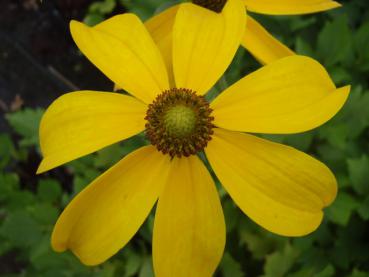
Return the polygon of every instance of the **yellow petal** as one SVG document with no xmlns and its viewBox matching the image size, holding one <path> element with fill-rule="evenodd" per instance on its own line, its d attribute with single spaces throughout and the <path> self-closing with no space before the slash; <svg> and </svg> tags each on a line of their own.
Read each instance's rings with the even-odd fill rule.
<svg viewBox="0 0 369 277">
<path fill-rule="evenodd" d="M 319 126 L 329 120 L 341 109 L 347 98 L 350 90 L 349 86 L 337 89 L 322 65 L 310 58 L 296 55 L 281 59 L 265 66 L 257 71 L 245 77 L 224 91 L 211 105 L 214 110 L 213 114 L 215 118 L 214 122 L 216 126 L 235 131 L 263 133 L 294 133 L 306 131 Z"/>
<path fill-rule="evenodd" d="M 293 51 L 276 39 L 269 33 L 255 20 L 252 17 L 248 16 L 245 32 L 241 43 L 257 60 L 263 64 L 267 64 L 274 61 L 284 57 L 294 55 Z"/>
<path fill-rule="evenodd" d="M 153 255 L 154 267 L 156 276 L 197 277 L 212 276 L 222 256 L 225 243 L 225 226 L 223 212 L 215 185 L 209 173 L 198 157 L 192 156 L 188 158 L 175 158 L 172 163 L 168 182 L 159 198 L 154 225 L 153 244 Z"/>
<path fill-rule="evenodd" d="M 60 216 L 54 228 L 52 236 L 52 246 L 55 251 L 63 251 L 69 248 L 85 265 L 95 265 L 103 262 L 117 252 L 133 237 L 148 215 L 167 181 L 170 165 L 170 159 L 160 153 L 151 145 L 137 150 L 124 158 L 94 181 L 73 199 Z"/>
<path fill-rule="evenodd" d="M 168 79 L 164 62 L 158 49 L 142 22 L 134 14 L 125 14 L 113 17 L 93 27 L 89 27 L 77 21 L 71 21 L 70 27 L 73 39 L 83 54 L 109 78 L 120 87 L 140 99 L 146 103 L 150 103 L 154 98 L 164 90 L 169 88 Z"/>
<path fill-rule="evenodd" d="M 247 10 L 258 13 L 266 14 L 279 15 L 305 14 L 318 12 L 340 7 L 341 5 L 337 2 L 330 0 L 277 0 L 244 0 Z"/>
<path fill-rule="evenodd" d="M 80 91 L 63 95 L 52 103 L 43 116 L 40 125 L 40 144 L 42 153 L 44 157 L 38 169 L 38 174 L 80 157 L 96 151 L 104 147 L 132 136 L 144 130 L 145 120 L 146 105 L 132 97 L 116 93 L 112 93 L 91 91 Z"/>
<path fill-rule="evenodd" d="M 243 212 L 259 225 L 272 232 L 287 236 L 302 236 L 315 230 L 319 225 L 323 217 L 322 208 L 330 204 L 335 198 L 337 191 L 336 181 L 332 173 L 325 165 L 309 156 L 293 148 L 264 140 L 254 136 L 215 128 L 215 134 L 205 150 L 209 161 L 216 175 L 230 195 Z"/>
<path fill-rule="evenodd" d="M 161 53 L 167 68 L 170 83 L 174 86 L 174 81 L 172 59 L 172 31 L 177 11 L 178 11 L 179 5 L 175 5 L 156 15 L 151 18 L 145 22 L 145 25 L 159 49 Z"/>
<path fill-rule="evenodd" d="M 246 21 L 246 16 L 245 9 L 241 0 L 229 0 L 220 14 L 219 14 L 194 4 L 188 3 L 182 4 L 178 10 L 173 32 L 173 64 L 175 80 L 177 87 L 192 89 L 200 94 L 205 94 L 212 87 L 225 71 L 232 60 L 240 44 L 244 32 Z"/>
</svg>

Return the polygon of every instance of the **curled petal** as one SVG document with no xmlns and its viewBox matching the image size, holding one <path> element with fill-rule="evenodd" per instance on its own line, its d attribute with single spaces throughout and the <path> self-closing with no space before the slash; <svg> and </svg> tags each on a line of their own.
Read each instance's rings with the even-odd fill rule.
<svg viewBox="0 0 369 277">
<path fill-rule="evenodd" d="M 90 184 L 70 202 L 59 218 L 54 228 L 52 236 L 52 246 L 55 251 L 63 251 L 70 249 L 85 265 L 98 265 L 113 255 L 131 239 L 145 220 L 166 183 L 170 167 L 170 158 L 159 153 L 152 145 L 137 150 L 124 158 Z"/>
<path fill-rule="evenodd" d="M 302 236 L 314 231 L 319 225 L 323 216 L 322 209 L 330 204 L 336 198 L 337 188 L 335 177 L 325 165 L 311 157 L 293 148 L 276 143 L 270 142 L 254 136 L 215 128 L 215 133 L 213 137 L 205 151 L 209 161 L 216 175 L 231 197 L 246 215 L 266 229 L 277 234 L 288 236 Z"/>
</svg>

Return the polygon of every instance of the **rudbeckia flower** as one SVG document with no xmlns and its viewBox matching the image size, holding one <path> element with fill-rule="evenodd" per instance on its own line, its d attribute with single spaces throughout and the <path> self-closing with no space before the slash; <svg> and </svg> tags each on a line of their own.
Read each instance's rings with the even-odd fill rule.
<svg viewBox="0 0 369 277">
<path fill-rule="evenodd" d="M 187 4 L 178 10 L 173 30 L 173 59 L 174 85 L 170 85 L 167 69 L 157 46 L 142 22 L 133 14 L 118 15 L 91 28 L 75 21 L 71 21 L 71 33 L 80 50 L 109 78 L 130 94 L 90 91 L 81 91 L 65 94 L 52 103 L 43 116 L 40 127 L 40 142 L 43 158 L 37 172 L 41 173 L 144 131 L 150 144 L 129 154 L 91 183 L 71 201 L 59 217 L 52 234 L 52 247 L 57 251 L 71 250 L 85 265 L 99 265 L 124 247 L 141 226 L 157 201 L 153 235 L 153 263 L 156 276 L 212 276 L 223 254 L 226 235 L 224 217 L 221 204 L 213 178 L 197 154 L 203 151 L 216 175 L 230 196 L 244 213 L 262 227 L 274 233 L 286 236 L 302 236 L 314 231 L 322 221 L 324 208 L 334 200 L 337 190 L 335 177 L 324 164 L 298 150 L 245 133 L 277 133 L 286 134 L 306 131 L 321 125 L 335 115 L 345 102 L 349 92 L 349 87 L 336 88 L 324 68 L 317 62 L 309 58 L 295 55 L 276 61 L 245 77 L 225 90 L 210 104 L 204 96 L 220 77 L 230 63 L 243 35 L 242 24 L 226 25 L 228 33 L 212 27 L 224 21 L 223 16 L 204 9 L 195 17 L 193 12 L 194 4 Z"/>
<path fill-rule="evenodd" d="M 293 51 L 272 36 L 265 28 L 249 15 L 247 15 L 247 22 L 244 34 L 241 43 L 255 58 L 263 64 L 266 64 L 286 56 L 293 55 Z M 260 14 L 279 15 L 286 15 L 305 14 L 318 12 L 340 7 L 340 4 L 331 0 L 242 0 L 237 0 L 243 4 L 238 7 L 245 13 L 245 10 Z M 164 57 L 171 54 L 171 43 L 170 45 L 171 33 L 171 28 L 175 19 L 175 15 L 178 9 L 182 4 L 178 4 L 170 8 L 153 17 L 146 22 L 146 25 L 160 49 Z M 236 0 L 191 0 L 198 5 L 209 9 L 219 13 L 227 13 L 227 5 L 231 2 Z M 208 18 L 203 17 L 204 25 Z M 190 20 L 187 24 L 191 24 Z"/>
</svg>

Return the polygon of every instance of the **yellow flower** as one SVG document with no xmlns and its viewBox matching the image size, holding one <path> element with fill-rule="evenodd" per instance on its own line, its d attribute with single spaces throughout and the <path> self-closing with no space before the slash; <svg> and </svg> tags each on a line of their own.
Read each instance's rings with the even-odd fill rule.
<svg viewBox="0 0 369 277">
<path fill-rule="evenodd" d="M 265 28 L 248 14 L 246 28 L 241 43 L 257 60 L 264 64 L 269 63 L 283 57 L 293 55 L 294 52 L 272 36 Z M 245 14 L 245 8 L 249 11 L 262 14 L 282 15 L 307 14 L 336 8 L 342 6 L 338 3 L 331 0 L 242 0 L 238 0 L 243 4 L 239 7 Z M 164 57 L 170 56 L 171 43 L 170 45 L 171 30 L 177 10 L 182 4 L 178 4 L 168 9 L 148 20 L 146 25 L 152 36 L 159 47 Z M 204 6 L 213 7 L 218 5 L 222 6 L 227 0 L 193 0 L 193 2 Z M 205 17 L 204 22 L 208 19 Z"/>
<path fill-rule="evenodd" d="M 151 143 L 129 154 L 90 184 L 70 202 L 57 221 L 52 236 L 52 247 L 57 251 L 71 250 L 84 264 L 95 265 L 103 262 L 125 246 L 138 230 L 157 201 L 153 238 L 153 259 L 155 274 L 159 276 L 212 276 L 223 254 L 226 234 L 221 203 L 213 180 L 204 164 L 195 153 L 203 150 L 214 172 L 230 196 L 246 215 L 269 231 L 286 236 L 301 236 L 316 230 L 324 216 L 322 210 L 334 200 L 337 190 L 336 180 L 330 170 L 322 163 L 296 149 L 240 132 L 271 133 L 289 133 L 302 132 L 319 126 L 335 115 L 345 102 L 349 92 L 349 86 L 337 89 L 322 66 L 312 59 L 296 55 L 276 61 L 245 77 L 227 89 L 210 104 L 202 97 L 216 82 L 230 63 L 243 35 L 243 28 L 238 28 L 243 12 L 237 13 L 237 1 L 229 1 L 228 15 L 214 13 L 191 4 L 182 5 L 178 11 L 173 31 L 173 69 L 175 86 L 170 86 L 167 69 L 159 50 L 141 21 L 132 14 L 116 16 L 94 27 L 88 27 L 76 21 L 71 22 L 72 35 L 80 50 L 109 78 L 130 94 L 89 91 L 72 92 L 59 97 L 46 111 L 40 124 L 40 141 L 43 157 L 38 174 L 144 131 Z"/>
</svg>

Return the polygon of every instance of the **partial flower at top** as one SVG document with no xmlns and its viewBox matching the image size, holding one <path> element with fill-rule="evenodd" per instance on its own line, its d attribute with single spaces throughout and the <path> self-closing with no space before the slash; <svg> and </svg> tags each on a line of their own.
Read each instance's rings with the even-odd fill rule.
<svg viewBox="0 0 369 277">
<path fill-rule="evenodd" d="M 249 11 L 262 14 L 279 15 L 286 15 L 305 14 L 318 12 L 340 7 L 340 3 L 330 0 L 241 0 L 193 0 L 192 2 L 203 7 L 213 10 L 214 12 L 227 13 L 227 5 L 231 2 L 240 2 L 237 8 L 241 9 L 245 14 L 245 8 Z M 247 22 L 245 31 L 241 43 L 255 58 L 263 64 L 269 63 L 283 57 L 293 55 L 293 51 L 276 39 L 254 19 L 249 15 L 247 15 Z M 148 20 L 146 25 L 162 53 L 165 58 L 170 52 L 171 44 L 170 43 L 171 31 L 177 10 L 180 5 L 187 5 L 185 4 L 178 4 L 164 11 Z M 201 19 L 207 24 L 207 16 Z M 190 19 L 186 24 L 191 24 Z M 218 26 L 214 26 L 216 29 Z"/>
<path fill-rule="evenodd" d="M 72 35 L 79 48 L 108 78 L 130 94 L 90 91 L 79 91 L 66 94 L 57 99 L 45 112 L 40 124 L 40 142 L 43 158 L 37 172 L 41 173 L 144 131 L 150 144 L 129 154 L 95 180 L 72 200 L 58 219 L 52 234 L 52 247 L 57 251 L 71 250 L 86 265 L 100 264 L 116 253 L 130 241 L 157 202 L 153 236 L 153 263 L 156 276 L 192 276 L 207 277 L 213 274 L 223 254 L 226 235 L 224 218 L 220 201 L 214 181 L 197 153 L 204 152 L 214 172 L 230 196 L 246 215 L 265 229 L 284 236 L 302 236 L 313 232 L 322 222 L 324 207 L 330 205 L 336 196 L 337 188 L 335 177 L 325 165 L 313 158 L 293 148 L 269 141 L 243 132 L 287 134 L 306 131 L 317 127 L 332 118 L 344 104 L 349 93 L 349 87 L 336 88 L 326 71 L 319 63 L 309 58 L 295 55 L 278 60 L 243 78 L 228 88 L 210 104 L 204 96 L 220 77 L 230 63 L 243 35 L 241 10 L 235 8 L 239 2 L 230 0 L 225 9 L 233 10 L 234 26 L 224 25 L 224 16 L 192 4 L 181 5 L 178 10 L 173 30 L 173 58 L 171 62 L 174 74 L 173 86 L 169 81 L 168 72 L 159 49 L 141 21 L 133 14 L 118 15 L 91 28 L 75 21 L 70 22 Z"/>
</svg>

